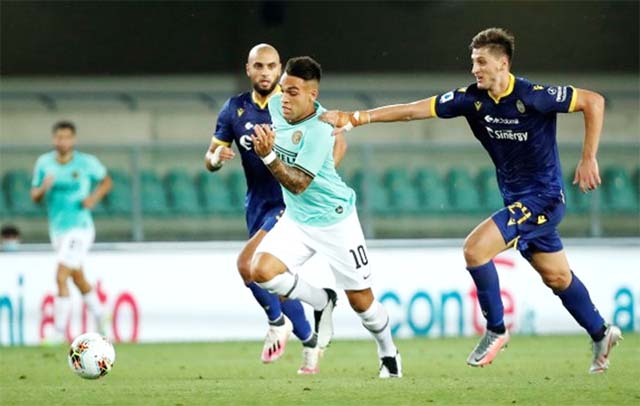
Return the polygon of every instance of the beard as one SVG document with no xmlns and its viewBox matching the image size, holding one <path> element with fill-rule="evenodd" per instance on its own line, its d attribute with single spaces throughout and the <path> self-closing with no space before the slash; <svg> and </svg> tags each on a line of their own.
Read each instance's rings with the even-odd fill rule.
<svg viewBox="0 0 640 406">
<path fill-rule="evenodd" d="M 262 96 L 267 96 L 272 93 L 277 85 L 277 81 L 274 81 L 269 87 L 265 89 L 260 87 L 260 83 L 255 83 L 254 82 L 253 87 L 256 92 Z"/>
</svg>

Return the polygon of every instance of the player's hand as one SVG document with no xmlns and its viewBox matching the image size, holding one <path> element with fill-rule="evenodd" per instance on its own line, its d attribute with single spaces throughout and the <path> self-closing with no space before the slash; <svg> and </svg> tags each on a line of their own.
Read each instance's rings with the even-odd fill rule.
<svg viewBox="0 0 640 406">
<path fill-rule="evenodd" d="M 272 151 L 275 137 L 275 133 L 268 124 L 263 124 L 254 126 L 254 135 L 252 135 L 252 140 L 254 149 L 259 157 L 265 157 Z"/>
<path fill-rule="evenodd" d="M 344 133 L 359 125 L 368 124 L 370 121 L 370 117 L 369 113 L 365 111 L 349 112 L 344 112 L 336 110 L 324 112 L 319 118 L 320 120 L 333 126 L 334 128 L 333 134 L 335 135 Z"/>
<path fill-rule="evenodd" d="M 593 159 L 581 159 L 578 163 L 573 181 L 574 185 L 578 185 L 581 191 L 584 193 L 595 190 L 601 183 L 601 179 L 599 174 L 599 170 L 597 161 L 594 157 Z"/>
<path fill-rule="evenodd" d="M 214 168 L 218 168 L 222 166 L 225 162 L 234 158 L 236 153 L 229 147 L 220 145 L 215 148 L 214 152 L 210 150 L 206 152 L 206 158 L 213 169 Z"/>
<path fill-rule="evenodd" d="M 85 208 L 91 210 L 96 206 L 97 202 L 97 200 L 95 196 L 94 195 L 90 195 L 82 201 L 82 205 L 84 209 Z"/>
</svg>

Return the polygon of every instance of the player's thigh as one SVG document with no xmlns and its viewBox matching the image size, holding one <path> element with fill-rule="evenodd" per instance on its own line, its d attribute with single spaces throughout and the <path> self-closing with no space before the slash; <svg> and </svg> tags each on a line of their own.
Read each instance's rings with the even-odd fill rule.
<svg viewBox="0 0 640 406">
<path fill-rule="evenodd" d="M 81 269 L 83 264 L 94 241 L 95 233 L 93 229 L 74 229 L 60 236 L 58 240 L 54 242 L 54 246 L 57 246 L 57 261 L 65 267 L 73 270 L 77 270 Z"/>
<path fill-rule="evenodd" d="M 531 260 L 530 262 L 533 267 L 540 275 L 547 286 L 557 290 L 563 290 L 568 287 L 571 281 L 571 272 L 567 257 L 564 249 L 556 252 L 535 252 L 531 254 Z"/>
<path fill-rule="evenodd" d="M 356 211 L 339 223 L 328 227 L 305 227 L 306 237 L 314 250 L 326 257 L 330 268 L 334 274 L 337 286 L 346 290 L 364 290 L 371 287 L 372 275 L 368 249 Z"/>
<path fill-rule="evenodd" d="M 464 244 L 464 255 L 467 267 L 471 267 L 478 266 L 486 263 L 492 259 L 498 254 L 508 248 L 508 245 L 504 235 L 495 219 L 496 216 L 503 211 L 500 211 L 493 216 L 486 219 L 477 226 L 471 232 L 466 238 Z M 500 215 L 499 222 L 502 216 Z"/>
<path fill-rule="evenodd" d="M 264 267 L 267 257 L 263 254 L 268 254 L 278 259 L 289 270 L 295 270 L 301 267 L 315 252 L 305 242 L 305 237 L 301 230 L 299 225 L 285 215 L 277 223 L 263 238 L 256 248 L 252 264 L 252 276 L 256 278 L 255 271 L 262 271 L 259 268 Z"/>
</svg>

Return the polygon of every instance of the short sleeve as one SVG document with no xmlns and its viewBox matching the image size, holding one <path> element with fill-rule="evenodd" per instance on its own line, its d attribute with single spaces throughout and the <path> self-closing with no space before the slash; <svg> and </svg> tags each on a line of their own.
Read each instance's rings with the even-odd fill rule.
<svg viewBox="0 0 640 406">
<path fill-rule="evenodd" d="M 574 111 L 577 94 L 573 86 L 546 86 L 534 85 L 531 92 L 532 103 L 536 111 L 544 114 L 551 113 L 565 113 Z"/>
<path fill-rule="evenodd" d="M 234 137 L 233 131 L 232 108 L 230 103 L 231 99 L 228 99 L 225 103 L 219 113 L 216 125 L 216 128 L 213 136 L 215 140 L 220 141 L 218 142 L 228 147 L 233 141 Z"/>
<path fill-rule="evenodd" d="M 332 128 L 328 124 L 318 123 L 307 132 L 303 137 L 301 143 L 301 148 L 297 156 L 293 166 L 309 175 L 313 178 L 320 170 L 330 154 L 332 154 L 335 139 L 332 135 Z"/>
<path fill-rule="evenodd" d="M 106 176 L 107 172 L 106 167 L 94 156 L 88 156 L 88 167 L 90 176 L 93 181 L 101 181 Z"/>
<path fill-rule="evenodd" d="M 33 173 L 31 186 L 34 187 L 39 187 L 41 186 L 45 176 L 44 166 L 42 162 L 42 158 L 39 158 L 36 162 Z"/>
<path fill-rule="evenodd" d="M 432 104 L 431 111 L 434 116 L 441 118 L 454 118 L 465 114 L 466 110 L 466 88 L 460 88 L 437 96 L 433 99 Z"/>
</svg>

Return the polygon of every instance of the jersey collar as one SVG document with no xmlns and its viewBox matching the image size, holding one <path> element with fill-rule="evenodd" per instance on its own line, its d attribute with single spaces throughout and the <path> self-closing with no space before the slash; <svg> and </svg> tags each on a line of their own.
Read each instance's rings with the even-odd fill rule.
<svg viewBox="0 0 640 406">
<path fill-rule="evenodd" d="M 280 85 L 277 85 L 274 92 L 263 102 L 262 103 L 257 99 L 255 90 L 252 90 L 251 95 L 252 100 L 254 104 L 255 104 L 262 109 L 266 108 L 271 97 L 282 92 L 281 89 Z"/>
<path fill-rule="evenodd" d="M 487 89 L 487 93 L 492 100 L 497 104 L 499 103 L 501 99 L 511 94 L 513 91 L 515 83 L 515 77 L 514 75 L 510 73 L 509 76 L 509 84 L 506 90 L 501 94 L 494 98 L 494 97 Z"/>
</svg>

